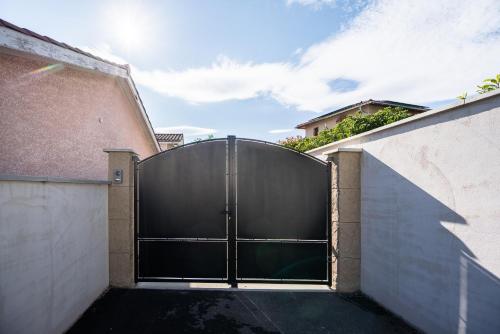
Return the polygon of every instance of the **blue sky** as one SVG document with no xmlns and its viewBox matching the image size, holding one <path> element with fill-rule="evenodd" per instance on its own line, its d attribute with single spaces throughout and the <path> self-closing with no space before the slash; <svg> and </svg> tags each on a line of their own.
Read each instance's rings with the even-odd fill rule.
<svg viewBox="0 0 500 334">
<path fill-rule="evenodd" d="M 338 107 L 370 98 L 385 99 L 436 106 L 448 103 L 466 89 L 472 95 L 476 82 L 500 72 L 500 2 L 493 0 L 389 1 L 297 0 L 225 1 L 14 1 L 0 0 L 0 17 L 13 23 L 112 60 L 131 64 L 133 76 L 154 127 L 160 130 L 186 133 L 188 140 L 214 133 L 216 137 L 233 135 L 274 141 L 301 132 L 293 129 L 295 125 Z"/>
</svg>

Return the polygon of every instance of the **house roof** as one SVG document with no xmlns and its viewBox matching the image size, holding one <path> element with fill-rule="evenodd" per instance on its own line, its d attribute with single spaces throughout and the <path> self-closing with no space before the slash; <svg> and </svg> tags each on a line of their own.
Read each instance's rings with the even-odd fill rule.
<svg viewBox="0 0 500 334">
<path fill-rule="evenodd" d="M 183 140 L 183 134 L 171 134 L 161 133 L 157 133 L 156 135 L 156 139 L 160 142 L 179 142 Z"/>
<path fill-rule="evenodd" d="M 306 125 L 308 125 L 341 113 L 348 111 L 352 109 L 361 107 L 365 105 L 374 105 L 389 106 L 400 107 L 414 111 L 423 112 L 431 109 L 425 106 L 424 106 L 405 103 L 393 101 L 383 100 L 376 100 L 368 99 L 370 100 L 360 102 L 346 106 L 323 115 L 319 116 L 308 121 L 300 124 L 295 127 L 298 129 L 304 129 Z"/>
<path fill-rule="evenodd" d="M 7 21 L 0 19 L 0 47 L 49 59 L 59 62 L 110 75 L 123 79 L 128 87 L 146 127 L 149 134 L 156 149 L 160 152 L 160 148 L 150 121 L 143 104 L 134 82 L 130 74 L 130 68 L 128 64 L 118 64 L 96 56 L 92 54 L 58 41 L 46 36 L 41 35 L 28 29 L 19 27 Z"/>
<path fill-rule="evenodd" d="M 124 64 L 118 64 L 96 56 L 75 47 L 73 47 L 65 43 L 60 42 L 53 39 L 47 36 L 41 35 L 26 28 L 22 28 L 4 20 L 0 19 L 0 26 L 2 26 L 18 32 L 38 39 L 61 47 L 78 53 L 96 60 L 104 62 L 109 64 L 115 66 L 122 68 L 128 71 L 129 69 L 128 65 Z"/>
</svg>

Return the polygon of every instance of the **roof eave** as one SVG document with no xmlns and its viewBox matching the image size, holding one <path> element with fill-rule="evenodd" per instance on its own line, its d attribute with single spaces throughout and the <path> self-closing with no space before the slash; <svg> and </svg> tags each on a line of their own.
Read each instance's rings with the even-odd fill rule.
<svg viewBox="0 0 500 334">
<path fill-rule="evenodd" d="M 116 65 L 87 56 L 83 54 L 48 42 L 0 25 L 0 46 L 12 50 L 41 57 L 50 60 L 54 60 L 63 63 L 94 71 L 98 71 L 105 74 L 124 78 L 128 76 L 128 70 L 123 66 Z"/>
<path fill-rule="evenodd" d="M 420 111 L 424 112 L 430 110 L 431 110 L 431 108 L 424 106 L 416 105 L 401 103 L 390 101 L 373 101 L 369 104 L 388 106 L 392 106 L 401 107 L 406 109 L 410 109 L 416 111 Z"/>
<path fill-rule="evenodd" d="M 352 110 L 356 108 L 354 107 L 355 108 L 351 108 L 334 113 L 322 116 L 319 116 L 319 117 L 300 124 L 295 127 L 298 129 L 305 129 L 306 126 L 312 124 L 319 122 L 325 119 L 327 119 Z"/>
<path fill-rule="evenodd" d="M 158 141 L 155 135 L 151 122 L 143 104 L 142 99 L 141 99 L 135 84 L 130 74 L 129 74 L 126 79 L 127 82 L 131 90 L 137 105 L 139 108 L 142 117 L 145 123 L 149 133 L 155 146 L 158 151 L 161 151 L 161 149 Z"/>
</svg>

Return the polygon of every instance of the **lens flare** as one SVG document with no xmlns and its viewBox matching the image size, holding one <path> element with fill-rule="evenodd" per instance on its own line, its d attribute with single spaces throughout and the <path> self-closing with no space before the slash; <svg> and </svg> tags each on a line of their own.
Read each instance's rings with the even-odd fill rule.
<svg viewBox="0 0 500 334">
<path fill-rule="evenodd" d="M 146 48 L 152 45 L 156 29 L 155 22 L 159 21 L 152 9 L 137 1 L 133 2 L 118 3 L 110 4 L 104 11 L 104 23 L 105 29 L 113 39 L 113 43 L 116 42 L 118 46 L 129 52 L 134 51 L 139 51 L 144 52 Z"/>
<path fill-rule="evenodd" d="M 12 79 L 8 82 L 3 82 L 0 79 L 0 84 L 2 88 L 9 89 L 16 89 L 25 86 L 34 84 L 45 78 L 51 74 L 52 74 L 63 69 L 64 65 L 60 63 L 54 63 L 56 64 L 51 64 L 42 67 L 20 75 Z"/>
<path fill-rule="evenodd" d="M 44 74 L 61 70 L 62 68 L 63 70 L 64 65 L 59 63 L 55 63 L 57 64 L 51 64 L 29 72 L 30 75 L 37 75 Z"/>
</svg>

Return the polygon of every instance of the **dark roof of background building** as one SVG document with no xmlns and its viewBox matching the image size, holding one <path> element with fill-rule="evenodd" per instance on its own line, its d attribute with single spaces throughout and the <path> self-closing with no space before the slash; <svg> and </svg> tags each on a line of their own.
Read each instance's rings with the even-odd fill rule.
<svg viewBox="0 0 500 334">
<path fill-rule="evenodd" d="M 105 59 L 101 58 L 77 48 L 61 42 L 55 40 L 51 38 L 37 33 L 25 28 L 22 28 L 4 20 L 0 19 L 0 26 L 2 26 L 18 32 L 41 40 L 61 47 L 78 53 L 94 59 L 100 61 L 107 63 L 111 65 L 119 67 L 129 72 L 129 66 L 126 64 L 118 64 Z"/>
<path fill-rule="evenodd" d="M 424 106 L 405 103 L 393 101 L 383 100 L 374 100 L 370 99 L 370 100 L 360 102 L 346 106 L 323 115 L 319 116 L 308 121 L 300 124 L 295 127 L 298 129 L 303 128 L 304 126 L 321 120 L 348 110 L 366 105 L 374 104 L 375 105 L 388 106 L 401 107 L 409 110 L 423 112 L 431 109 L 425 106 Z"/>
<path fill-rule="evenodd" d="M 179 142 L 183 140 L 183 134 L 172 134 L 159 133 L 155 134 L 156 138 L 159 142 Z"/>
</svg>

